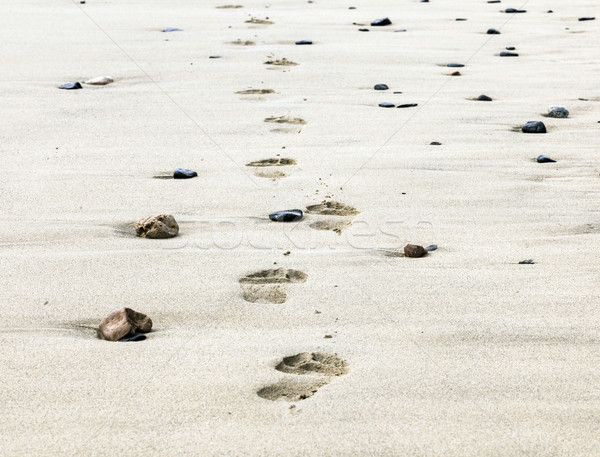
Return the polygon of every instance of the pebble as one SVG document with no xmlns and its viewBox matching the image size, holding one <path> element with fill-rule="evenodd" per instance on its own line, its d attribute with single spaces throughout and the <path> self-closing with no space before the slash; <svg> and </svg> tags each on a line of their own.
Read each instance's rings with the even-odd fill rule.
<svg viewBox="0 0 600 457">
<path fill-rule="evenodd" d="M 500 51 L 500 56 L 503 57 L 516 57 L 520 55 L 517 53 L 510 52 L 506 51 L 502 51 L 501 53 Z"/>
<path fill-rule="evenodd" d="M 521 127 L 522 132 L 525 133 L 546 133 L 547 131 L 545 126 L 543 122 L 539 121 L 528 121 L 526 124 Z"/>
<path fill-rule="evenodd" d="M 555 163 L 556 161 L 544 155 L 540 155 L 536 159 L 538 163 Z"/>
<path fill-rule="evenodd" d="M 162 30 L 162 32 L 168 32 L 183 31 L 183 29 L 176 28 L 172 27 L 170 27 Z"/>
<path fill-rule="evenodd" d="M 387 90 L 390 88 L 385 84 L 377 84 L 374 86 L 374 90 L 378 90 L 383 91 L 383 90 Z"/>
<path fill-rule="evenodd" d="M 487 30 L 487 34 L 500 34 L 501 32 L 496 29 L 492 28 L 491 28 Z"/>
<path fill-rule="evenodd" d="M 146 333 L 150 331 L 152 327 L 152 320 L 146 315 L 125 307 L 112 312 L 103 318 L 99 325 L 99 329 L 105 339 L 109 341 L 117 341 L 129 335 L 137 332 Z"/>
<path fill-rule="evenodd" d="M 58 88 L 61 89 L 69 90 L 82 89 L 82 87 L 80 83 L 78 82 L 69 82 L 71 83 L 66 83 L 59 86 Z"/>
<path fill-rule="evenodd" d="M 430 145 L 434 145 L 439 146 L 437 145 L 442 145 L 442 143 L 435 141 L 433 142 L 431 142 Z"/>
<path fill-rule="evenodd" d="M 369 32 L 369 29 L 363 28 L 359 29 L 358 30 L 358 31 L 363 32 Z"/>
<path fill-rule="evenodd" d="M 111 76 L 99 76 L 88 80 L 84 82 L 84 84 L 93 85 L 106 85 L 115 81 L 113 79 Z"/>
<path fill-rule="evenodd" d="M 517 49 L 513 46 L 506 46 L 505 49 L 509 51 L 510 51 Z"/>
<path fill-rule="evenodd" d="M 406 108 L 415 107 L 419 105 L 415 103 L 410 103 L 408 104 L 402 104 L 397 106 L 397 108 Z"/>
<path fill-rule="evenodd" d="M 371 26 L 384 26 L 391 25 L 392 23 L 389 18 L 386 17 L 384 18 L 377 19 L 371 22 Z"/>
<path fill-rule="evenodd" d="M 527 11 L 525 10 L 518 9 L 512 8 L 507 8 L 506 10 L 505 8 L 505 13 L 524 13 Z"/>
<path fill-rule="evenodd" d="M 397 33 L 400 32 L 405 32 L 408 30 L 406 29 L 400 29 L 393 31 Z"/>
<path fill-rule="evenodd" d="M 535 264 L 535 262 L 531 259 L 527 259 L 529 260 L 523 260 L 517 263 L 522 264 Z"/>
<path fill-rule="evenodd" d="M 567 118 L 569 115 L 569 111 L 566 107 L 558 105 L 553 105 L 548 108 L 548 116 L 554 118 Z"/>
<path fill-rule="evenodd" d="M 381 102 L 383 103 L 379 103 L 379 107 L 388 108 L 394 108 L 395 106 L 394 104 L 386 102 Z"/>
<path fill-rule="evenodd" d="M 136 232 L 137 236 L 146 238 L 157 239 L 171 238 L 176 236 L 179 231 L 179 227 L 174 217 L 169 214 L 162 214 L 160 215 L 146 218 L 139 221 L 136 225 Z"/>
<path fill-rule="evenodd" d="M 118 340 L 121 342 L 131 342 L 142 341 L 146 339 L 146 336 L 142 334 L 137 334 L 129 337 L 125 337 Z"/>
<path fill-rule="evenodd" d="M 456 18 L 455 21 L 467 21 L 467 19 L 465 18 Z"/>
<path fill-rule="evenodd" d="M 273 213 L 269 214 L 270 220 L 277 222 L 293 222 L 302 219 L 303 215 L 302 211 L 298 209 L 294 209 L 288 210 L 277 211 Z"/>
<path fill-rule="evenodd" d="M 191 178 L 196 177 L 198 176 L 197 172 L 187 169 L 180 168 L 176 168 L 173 174 L 173 178 L 176 179 L 187 179 Z"/>
<path fill-rule="evenodd" d="M 475 99 L 478 101 L 492 101 L 492 98 L 486 95 L 484 95 L 482 94 Z"/>
<path fill-rule="evenodd" d="M 424 248 L 426 249 L 426 250 L 430 252 L 433 251 L 437 250 L 438 246 L 439 245 L 433 244 L 431 245 L 430 245 Z"/>
<path fill-rule="evenodd" d="M 595 20 L 595 17 L 580 17 L 579 16 L 578 21 L 588 21 Z"/>
<path fill-rule="evenodd" d="M 310 40 L 300 40 L 295 43 L 297 45 L 311 45 L 314 43 Z"/>
<path fill-rule="evenodd" d="M 454 63 L 449 63 L 448 62 L 447 67 L 454 68 L 460 68 L 464 67 L 464 64 Z"/>
<path fill-rule="evenodd" d="M 449 74 L 451 76 L 461 76 L 461 73 L 458 71 L 456 71 Z"/>
<path fill-rule="evenodd" d="M 488 4 L 501 3 L 501 0 L 488 0 L 487 4 L 488 2 Z"/>
<path fill-rule="evenodd" d="M 209 55 L 209 59 L 218 59 L 222 57 L 223 56 L 217 55 L 211 55 L 210 57 Z"/>
<path fill-rule="evenodd" d="M 408 244 L 404 247 L 404 253 L 406 257 L 414 258 L 418 258 L 422 257 L 426 255 L 428 251 L 422 246 L 418 245 Z"/>
</svg>

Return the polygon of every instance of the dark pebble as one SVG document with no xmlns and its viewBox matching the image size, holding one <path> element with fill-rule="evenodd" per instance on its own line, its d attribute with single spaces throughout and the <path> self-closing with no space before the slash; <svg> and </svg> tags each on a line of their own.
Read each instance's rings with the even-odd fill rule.
<svg viewBox="0 0 600 457">
<path fill-rule="evenodd" d="M 583 101 L 589 101 L 589 99 L 585 98 L 578 98 L 578 100 Z"/>
<path fill-rule="evenodd" d="M 548 10 L 547 13 L 553 13 L 553 10 Z"/>
<path fill-rule="evenodd" d="M 595 20 L 595 17 L 582 17 L 578 18 L 578 21 L 588 21 Z"/>
<path fill-rule="evenodd" d="M 479 101 L 492 101 L 492 98 L 486 95 L 485 95 L 481 94 L 483 95 L 478 96 L 476 100 Z"/>
<path fill-rule="evenodd" d="M 371 26 L 384 26 L 391 25 L 392 23 L 389 18 L 386 17 L 384 18 L 377 19 L 371 22 Z"/>
<path fill-rule="evenodd" d="M 509 46 L 505 47 L 506 50 L 511 51 L 517 49 L 513 46 Z"/>
<path fill-rule="evenodd" d="M 396 91 L 392 93 L 396 94 L 401 94 L 404 92 L 398 91 Z"/>
<path fill-rule="evenodd" d="M 208 59 L 217 59 L 223 57 L 219 55 L 213 55 L 208 57 L 210 58 Z"/>
<path fill-rule="evenodd" d="M 80 4 L 84 4 L 87 2 L 85 0 L 81 0 L 80 3 Z"/>
<path fill-rule="evenodd" d="M 501 0 L 488 0 L 487 4 L 488 2 L 488 4 L 501 3 Z"/>
<path fill-rule="evenodd" d="M 358 30 L 358 31 L 363 32 L 369 32 L 369 29 L 363 28 L 359 29 Z"/>
<path fill-rule="evenodd" d="M 523 260 L 517 263 L 522 264 L 535 264 L 535 262 L 531 259 L 527 259 L 529 260 Z"/>
<path fill-rule="evenodd" d="M 511 52 L 503 51 L 500 54 L 501 57 L 515 57 L 520 56 L 518 55 L 520 54 Z"/>
<path fill-rule="evenodd" d="M 464 64 L 454 63 L 449 63 L 448 62 L 447 67 L 454 68 L 460 68 L 464 67 Z"/>
<path fill-rule="evenodd" d="M 555 160 L 554 160 L 544 155 L 540 155 L 536 159 L 538 163 L 553 163 L 557 161 Z"/>
<path fill-rule="evenodd" d="M 142 334 L 135 334 L 137 335 L 128 336 L 124 337 L 119 340 L 121 342 L 131 342 L 142 341 L 146 339 L 146 336 Z"/>
<path fill-rule="evenodd" d="M 166 28 L 161 31 L 163 32 L 168 32 L 183 31 L 182 29 L 171 27 L 167 28 Z"/>
<path fill-rule="evenodd" d="M 285 210 L 279 211 L 269 214 L 270 220 L 277 222 L 293 222 L 302 219 L 303 215 L 302 211 L 298 209 L 293 209 L 291 210 Z"/>
<path fill-rule="evenodd" d="M 383 103 L 379 103 L 379 107 L 388 108 L 394 108 L 395 106 L 394 104 L 386 102 L 381 102 Z"/>
<path fill-rule="evenodd" d="M 355 10 L 357 8 L 355 7 L 350 7 L 347 9 L 351 10 Z"/>
<path fill-rule="evenodd" d="M 300 40 L 295 43 L 297 45 L 311 45 L 314 43 L 310 40 Z"/>
<path fill-rule="evenodd" d="M 402 32 L 406 32 L 408 30 L 406 29 L 400 29 L 398 30 L 393 31 L 396 33 Z"/>
<path fill-rule="evenodd" d="M 438 246 L 439 245 L 433 244 L 432 245 L 426 246 L 425 249 L 430 252 L 433 251 L 437 250 Z"/>
<path fill-rule="evenodd" d="M 525 133 L 546 133 L 547 131 L 545 126 L 543 122 L 539 121 L 528 121 L 526 124 L 521 127 L 522 132 Z"/>
<path fill-rule="evenodd" d="M 500 34 L 501 32 L 496 29 L 492 28 L 491 28 L 487 30 L 487 34 Z"/>
<path fill-rule="evenodd" d="M 406 108 L 415 107 L 419 105 L 415 103 L 410 103 L 408 104 L 402 104 L 397 106 L 397 108 Z"/>
<path fill-rule="evenodd" d="M 428 0 L 420 0 L 420 2 L 424 3 L 428 3 L 430 1 Z"/>
<path fill-rule="evenodd" d="M 442 143 L 435 141 L 433 142 L 431 142 L 430 145 L 434 145 L 439 146 L 437 145 L 442 145 Z"/>
<path fill-rule="evenodd" d="M 374 90 L 378 90 L 383 91 L 383 90 L 387 90 L 390 88 L 385 84 L 377 84 L 374 86 Z"/>
<path fill-rule="evenodd" d="M 505 11 L 505 13 L 524 13 L 527 11 L 525 10 L 518 9 L 512 8 L 507 8 Z"/>
<path fill-rule="evenodd" d="M 82 87 L 80 83 L 78 82 L 69 82 L 71 83 L 66 83 L 59 86 L 58 88 L 61 89 L 69 90 L 82 89 Z"/>
<path fill-rule="evenodd" d="M 455 21 L 467 21 L 467 19 L 465 18 L 456 18 Z"/>
<path fill-rule="evenodd" d="M 175 179 L 187 179 L 195 177 L 198 177 L 197 172 L 190 170 L 181 168 L 177 168 L 174 172 L 173 177 Z"/>
</svg>

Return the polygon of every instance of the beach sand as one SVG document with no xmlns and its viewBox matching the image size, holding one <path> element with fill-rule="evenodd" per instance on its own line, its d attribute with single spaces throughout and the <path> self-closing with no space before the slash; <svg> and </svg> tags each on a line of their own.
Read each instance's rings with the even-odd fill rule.
<svg viewBox="0 0 600 457">
<path fill-rule="evenodd" d="M 215 8 L 227 3 L 154 0 L 68 2 L 28 0 L 0 4 L 2 122 L 0 189 L 3 223 L 0 227 L 0 455 L 257 456 L 590 456 L 600 454 L 600 326 L 597 253 L 600 247 L 599 94 L 598 21 L 578 22 L 577 17 L 600 15 L 596 1 L 543 2 L 420 1 L 239 1 L 243 8 Z M 118 343 L 98 339 L 96 328 L 106 314 L 125 305 L 151 317 L 155 326 L 144 342 Z M 346 375 L 283 373 L 275 368 L 284 357 L 304 352 L 335 354 L 347 363 Z M 307 214 L 301 223 L 281 224 L 268 221 L 269 212 L 319 204 L 325 199 L 356 207 L 357 216 Z M 163 213 L 173 214 L 181 226 L 179 236 L 162 241 L 134 237 L 135 221 Z M 239 283 L 247 274 L 281 267 L 306 273 L 305 282 L 264 286 Z M 276 383 L 321 386 L 310 398 L 294 401 L 263 399 L 257 392 Z M 113 83 L 66 92 L 57 85 L 111 74 Z M 408 243 L 440 246 L 426 257 L 415 259 L 393 255 Z M 518 128 L 529 120 L 543 120 L 549 131 L 544 135 L 525 135 Z M 294 158 L 296 165 L 249 168 L 250 162 L 271 158 Z M 192 180 L 155 179 L 181 166 L 199 174 Z M 566 105 L 572 114 L 565 120 L 543 117 L 550 104 Z M 419 104 L 407 109 L 379 109 L 380 102 Z M 464 63 L 460 77 L 451 77 L 448 62 Z M 370 20 L 389 16 L 392 26 L 369 27 Z M 516 46 L 517 58 L 498 57 L 506 46 Z M 272 66 L 263 62 L 285 58 L 298 66 Z M 291 123 L 264 122 L 282 116 L 304 120 Z M 273 94 L 238 94 L 251 89 L 273 89 Z M 557 163 L 536 164 L 540 153 L 556 159 Z M 504 14 L 506 7 L 524 7 L 526 14 Z M 482 93 L 494 98 L 491 103 L 471 100 Z M 390 91 L 373 91 L 376 83 L 389 84 Z M 313 46 L 295 46 L 300 39 L 312 39 Z M 273 24 L 245 23 L 253 16 Z M 182 28 L 181 32 L 161 33 L 166 26 Z M 493 26 L 501 35 L 486 35 Z"/>
</svg>

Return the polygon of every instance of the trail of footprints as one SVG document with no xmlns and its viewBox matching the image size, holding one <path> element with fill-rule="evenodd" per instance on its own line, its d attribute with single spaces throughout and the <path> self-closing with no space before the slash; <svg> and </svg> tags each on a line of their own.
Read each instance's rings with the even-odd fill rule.
<svg viewBox="0 0 600 457">
<path fill-rule="evenodd" d="M 307 279 L 306 273 L 298 270 L 280 268 L 271 270 L 264 270 L 253 273 L 243 277 L 239 281 L 242 286 L 243 296 L 244 300 L 253 303 L 260 303 L 279 304 L 284 303 L 287 299 L 287 294 L 282 284 L 304 283 Z"/>
</svg>

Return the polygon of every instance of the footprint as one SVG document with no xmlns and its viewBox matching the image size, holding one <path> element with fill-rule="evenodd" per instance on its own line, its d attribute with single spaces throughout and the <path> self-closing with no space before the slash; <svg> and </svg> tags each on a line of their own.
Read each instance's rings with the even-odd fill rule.
<svg viewBox="0 0 600 457">
<path fill-rule="evenodd" d="M 305 380 L 301 380 L 285 379 L 274 384 L 265 387 L 257 391 L 258 396 L 268 400 L 275 401 L 283 398 L 288 401 L 294 402 L 303 400 L 311 397 L 317 392 L 319 388 L 328 383 L 325 379 Z"/>
<path fill-rule="evenodd" d="M 243 8 L 243 5 L 222 5 L 215 8 L 220 9 L 234 9 Z"/>
<path fill-rule="evenodd" d="M 333 231 L 339 235 L 341 235 L 342 231 L 347 228 L 351 225 L 351 221 L 349 220 L 334 221 L 330 220 L 323 220 L 321 221 L 317 221 L 310 224 L 309 223 L 309 227 L 318 230 Z"/>
<path fill-rule="evenodd" d="M 253 17 L 250 19 L 245 21 L 245 23 L 260 24 L 273 24 L 273 22 L 267 19 L 269 19 L 270 18 L 262 19 L 261 19 Z"/>
<path fill-rule="evenodd" d="M 271 89 L 249 89 L 247 90 L 237 91 L 236 94 L 249 95 L 258 95 L 271 94 L 275 93 L 275 91 Z"/>
<path fill-rule="evenodd" d="M 266 304 L 280 304 L 285 303 L 287 299 L 287 295 L 284 289 L 278 285 L 272 285 L 243 285 L 243 296 L 244 300 L 251 303 Z"/>
<path fill-rule="evenodd" d="M 271 158 L 267 159 L 264 159 L 246 164 L 246 166 L 253 167 L 262 167 L 281 166 L 296 165 L 296 160 L 288 158 Z"/>
<path fill-rule="evenodd" d="M 257 177 L 265 178 L 269 178 L 274 180 L 286 177 L 288 176 L 285 172 L 278 170 L 268 170 L 258 169 L 254 171 L 254 173 Z"/>
<path fill-rule="evenodd" d="M 307 123 L 306 121 L 301 118 L 297 118 L 286 116 L 281 116 L 277 117 L 269 117 L 264 119 L 264 122 L 269 123 L 286 124 L 303 125 Z"/>
<path fill-rule="evenodd" d="M 305 352 L 286 357 L 274 368 L 279 371 L 290 374 L 304 375 L 305 374 L 316 373 L 328 376 L 341 376 L 348 372 L 348 363 L 335 354 L 317 353 L 311 353 Z"/>
<path fill-rule="evenodd" d="M 285 58 L 281 58 L 283 59 L 268 60 L 263 63 L 267 65 L 286 66 L 296 66 L 299 64 L 298 63 L 291 61 L 290 61 Z"/>
<path fill-rule="evenodd" d="M 248 40 L 244 41 L 239 39 L 237 40 L 236 40 L 229 43 L 235 45 L 248 46 L 254 46 L 256 43 L 254 41 Z"/>
<path fill-rule="evenodd" d="M 280 269 L 268 270 L 264 270 L 250 274 L 240 279 L 240 283 L 245 284 L 273 284 L 296 283 L 304 283 L 307 279 L 307 274 L 298 270 L 279 268 Z"/>
<path fill-rule="evenodd" d="M 339 202 L 333 201 L 323 201 L 321 204 L 313 205 L 307 207 L 307 212 L 309 213 L 323 215 L 350 216 L 354 216 L 360 213 L 353 207 Z"/>
</svg>

